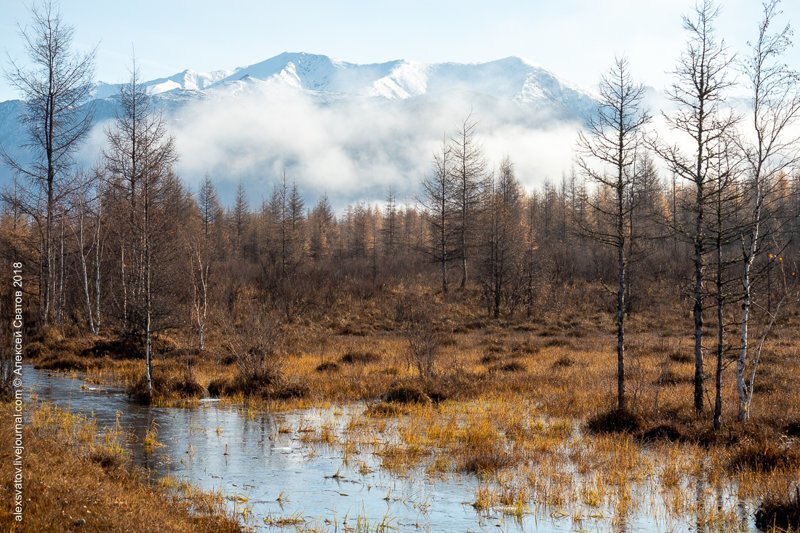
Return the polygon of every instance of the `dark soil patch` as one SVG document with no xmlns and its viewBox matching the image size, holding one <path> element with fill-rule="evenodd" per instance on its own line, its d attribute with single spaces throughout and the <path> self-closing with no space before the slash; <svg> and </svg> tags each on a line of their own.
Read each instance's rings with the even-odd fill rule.
<svg viewBox="0 0 800 533">
<path fill-rule="evenodd" d="M 794 421 L 787 424 L 784 429 L 785 434 L 790 437 L 800 437 L 800 421 Z"/>
</svg>

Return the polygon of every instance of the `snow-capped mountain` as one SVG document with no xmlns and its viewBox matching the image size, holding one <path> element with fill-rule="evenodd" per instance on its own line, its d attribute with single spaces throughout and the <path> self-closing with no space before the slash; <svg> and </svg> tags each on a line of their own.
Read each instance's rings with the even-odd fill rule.
<svg viewBox="0 0 800 533">
<path fill-rule="evenodd" d="M 469 92 L 504 100 L 544 107 L 551 107 L 569 115 L 582 116 L 594 105 L 592 94 L 562 80 L 547 70 L 519 57 L 511 57 L 484 63 L 448 63 L 428 64 L 404 60 L 398 60 L 373 64 L 353 64 L 322 55 L 286 52 L 262 62 L 235 70 L 231 73 L 208 83 L 204 87 L 213 90 L 262 83 L 278 83 L 329 97 L 374 97 L 389 100 L 401 100 L 455 91 Z M 154 80 L 158 87 L 164 86 L 163 80 Z M 219 71 L 209 76 L 219 76 Z"/>
<path fill-rule="evenodd" d="M 228 76 L 231 72 L 222 70 L 208 73 L 199 73 L 188 69 L 169 77 L 147 81 L 142 84 L 146 89 L 147 93 L 151 95 L 157 95 L 173 91 L 201 91 L 209 87 L 218 81 Z M 97 82 L 91 96 L 96 99 L 103 99 L 110 98 L 118 94 L 122 84 L 116 83 Z"/>
<path fill-rule="evenodd" d="M 312 156 L 299 148 L 287 145 L 285 131 L 297 128 L 298 114 L 303 114 L 303 123 L 315 122 L 314 114 L 336 116 L 325 118 L 325 125 L 295 133 L 293 139 L 323 133 L 325 142 L 338 145 L 331 153 L 344 153 L 348 162 L 333 166 L 339 171 L 357 173 L 367 160 L 380 159 L 380 172 L 402 176 L 419 173 L 430 152 L 428 145 L 472 111 L 490 135 L 492 128 L 511 128 L 518 142 L 520 131 L 543 130 L 559 125 L 582 123 L 597 105 L 592 93 L 560 79 L 557 75 L 520 57 L 511 57 L 483 63 L 424 63 L 402 60 L 371 64 L 354 64 L 323 55 L 287 52 L 250 66 L 204 73 L 188 70 L 142 83 L 155 102 L 165 110 L 180 150 L 196 148 L 201 157 L 181 155 L 183 172 L 190 181 L 195 168 L 212 152 L 228 162 L 205 162 L 212 172 L 219 167 L 246 179 L 279 165 L 299 165 L 299 172 L 308 170 Z M 19 101 L 0 102 L 0 146 L 15 156 L 22 156 L 27 133 L 17 118 L 24 105 Z M 102 143 L 102 124 L 117 113 L 120 84 L 98 82 L 92 93 L 94 114 L 98 127 L 87 143 Z M 357 120 L 364 120 L 363 133 L 342 129 Z M 270 139 L 250 140 L 267 130 L 272 131 Z M 0 182 L 7 181 L 9 170 L 0 166 Z M 84 160 L 97 157 L 97 150 L 85 150 Z M 411 148 L 413 138 L 421 141 L 423 148 Z M 359 176 L 352 176 L 353 183 L 359 183 Z M 235 146 L 225 149 L 236 138 Z"/>
</svg>

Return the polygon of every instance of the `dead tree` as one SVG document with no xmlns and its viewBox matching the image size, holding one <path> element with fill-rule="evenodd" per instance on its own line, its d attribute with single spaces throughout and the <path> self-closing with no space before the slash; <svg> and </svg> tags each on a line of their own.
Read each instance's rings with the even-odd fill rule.
<svg viewBox="0 0 800 533">
<path fill-rule="evenodd" d="M 145 354 L 147 390 L 152 397 L 153 350 L 152 345 L 154 302 L 153 290 L 155 243 L 160 237 L 156 220 L 162 209 L 164 191 L 170 189 L 174 180 L 172 166 L 177 158 L 172 137 L 168 135 L 165 121 L 160 111 L 155 108 L 145 90 L 138 82 L 138 74 L 134 63 L 130 81 L 121 88 L 120 98 L 121 110 L 113 124 L 106 132 L 108 146 L 104 155 L 111 185 L 121 191 L 128 201 L 128 226 L 121 234 L 121 268 L 126 329 L 142 339 Z M 131 262 L 129 271 L 126 259 Z"/>
<path fill-rule="evenodd" d="M 619 58 L 600 84 L 600 106 L 597 114 L 589 120 L 586 132 L 579 133 L 579 150 L 578 165 L 586 177 L 612 193 L 613 208 L 595 201 L 592 206 L 599 215 L 610 220 L 614 230 L 609 233 L 599 228 L 591 231 L 590 236 L 615 249 L 617 264 L 616 323 L 617 335 L 617 410 L 625 410 L 625 321 L 627 288 L 626 279 L 628 260 L 627 253 L 630 227 L 628 217 L 631 207 L 630 200 L 634 178 L 637 148 L 642 140 L 643 129 L 651 118 L 643 108 L 644 87 L 632 81 L 627 60 Z"/>
<path fill-rule="evenodd" d="M 22 123 L 27 127 L 30 140 L 26 146 L 34 154 L 34 163 L 29 166 L 3 152 L 3 158 L 16 174 L 26 177 L 33 196 L 43 199 L 36 205 L 28 205 L 27 210 L 38 211 L 37 216 L 43 223 L 40 253 L 39 314 L 43 325 L 48 324 L 52 316 L 53 291 L 55 286 L 53 229 L 58 210 L 59 190 L 72 163 L 72 157 L 90 129 L 93 118 L 91 110 L 83 105 L 90 95 L 94 70 L 94 50 L 84 54 L 77 54 L 72 49 L 74 29 L 64 23 L 56 6 L 48 0 L 40 6 L 31 8 L 31 25 L 20 30 L 31 66 L 24 66 L 12 61 L 6 74 L 11 84 L 20 92 L 25 104 L 25 110 L 21 117 Z"/>
<path fill-rule="evenodd" d="M 738 420 L 748 420 L 753 390 L 746 377 L 746 368 L 748 364 L 750 314 L 753 298 L 753 264 L 764 252 L 764 224 L 767 213 L 767 204 L 774 195 L 779 175 L 796 163 L 800 155 L 797 135 L 792 130 L 800 113 L 800 94 L 797 89 L 798 73 L 788 68 L 784 62 L 785 53 L 792 46 L 790 25 L 774 30 L 775 20 L 780 14 L 779 7 L 780 0 L 770 0 L 763 5 L 763 14 L 758 29 L 757 39 L 751 44 L 749 54 L 743 65 L 751 94 L 751 129 L 740 138 L 746 172 L 747 203 L 750 209 L 749 221 L 741 235 L 742 268 L 741 341 L 736 370 L 736 379 L 739 404 Z M 755 368 L 757 361 L 750 364 Z"/>
<path fill-rule="evenodd" d="M 439 153 L 435 154 L 432 173 L 422 181 L 422 195 L 419 200 L 428 225 L 431 243 L 426 251 L 439 267 L 443 294 L 447 294 L 449 289 L 448 264 L 453 259 L 454 217 L 455 213 L 453 202 L 455 185 L 451 169 L 451 148 L 443 140 Z"/>
<path fill-rule="evenodd" d="M 78 255 L 83 297 L 86 308 L 87 325 L 91 333 L 97 335 L 99 331 L 99 321 L 100 295 L 98 279 L 99 275 L 100 237 L 100 200 L 95 196 L 94 180 L 86 179 L 79 175 L 75 180 L 81 184 L 79 188 L 72 196 L 72 209 L 76 221 L 71 225 L 74 238 L 76 242 Z M 95 257 L 95 296 L 96 300 L 93 305 L 91 294 L 91 287 L 89 275 L 89 258 L 93 253 Z M 89 226 L 92 215 L 94 210 L 94 222 L 96 226 L 93 231 Z M 97 207 L 92 209 L 92 203 Z"/>
<path fill-rule="evenodd" d="M 506 157 L 501 164 L 498 176 L 491 176 L 487 181 L 481 231 L 482 235 L 482 254 L 479 272 L 479 279 L 484 290 L 489 316 L 499 319 L 502 303 L 511 301 L 511 284 L 513 276 L 521 270 L 524 237 L 523 220 L 522 191 L 510 159 Z"/>
<path fill-rule="evenodd" d="M 456 212 L 456 220 L 455 231 L 457 236 L 458 254 L 461 266 L 461 276 L 460 287 L 464 290 L 468 281 L 468 266 L 475 230 L 475 222 L 478 216 L 483 194 L 482 187 L 486 178 L 486 165 L 481 148 L 476 138 L 477 124 L 469 114 L 463 121 L 456 135 L 450 139 L 451 171 L 453 182 L 453 202 Z"/>
<path fill-rule="evenodd" d="M 686 149 L 654 139 L 651 145 L 671 172 L 691 183 L 694 188 L 694 197 L 692 205 L 694 220 L 691 228 L 674 228 L 693 242 L 693 285 L 692 289 L 694 329 L 694 408 L 697 413 L 702 413 L 704 390 L 703 332 L 704 283 L 708 242 L 705 217 L 709 198 L 709 182 L 714 170 L 713 144 L 726 135 L 735 123 L 735 116 L 722 110 L 727 90 L 732 84 L 727 75 L 733 59 L 728 53 L 725 43 L 716 38 L 714 25 L 719 11 L 712 0 L 703 0 L 695 9 L 691 16 L 684 16 L 683 25 L 689 35 L 686 47 L 679 60 L 674 75 L 675 80 L 667 93 L 678 108 L 671 114 L 663 114 L 668 126 L 675 132 L 684 134 L 691 149 Z"/>
</svg>

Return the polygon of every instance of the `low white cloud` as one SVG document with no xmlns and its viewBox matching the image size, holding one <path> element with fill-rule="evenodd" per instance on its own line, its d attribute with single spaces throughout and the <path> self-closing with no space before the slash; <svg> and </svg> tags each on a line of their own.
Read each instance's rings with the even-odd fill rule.
<svg viewBox="0 0 800 533">
<path fill-rule="evenodd" d="M 382 199 L 391 186 L 402 201 L 413 200 L 424 175 L 430 171 L 433 156 L 444 135 L 453 135 L 469 112 L 478 123 L 478 136 L 490 167 L 495 167 L 506 154 L 514 161 L 520 179 L 527 188 L 535 188 L 547 178 L 558 178 L 571 164 L 578 125 L 550 120 L 545 114 L 512 102 L 503 102 L 483 96 L 458 93 L 402 101 L 362 98 L 344 98 L 325 101 L 314 95 L 283 85 L 268 83 L 218 93 L 184 107 L 170 121 L 180 158 L 177 171 L 193 186 L 203 174 L 210 174 L 228 200 L 238 180 L 244 180 L 253 207 L 269 194 L 284 168 L 311 202 L 326 193 L 337 207 L 360 200 L 370 202 Z"/>
</svg>

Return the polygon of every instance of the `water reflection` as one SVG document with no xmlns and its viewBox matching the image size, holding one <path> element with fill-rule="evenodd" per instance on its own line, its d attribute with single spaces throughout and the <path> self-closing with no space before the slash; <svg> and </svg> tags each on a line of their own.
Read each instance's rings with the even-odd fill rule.
<svg viewBox="0 0 800 533">
<path fill-rule="evenodd" d="M 25 384 L 43 400 L 96 419 L 98 428 L 113 427 L 118 420 L 129 435 L 128 444 L 135 462 L 150 469 L 157 476 L 171 475 L 205 490 L 220 491 L 229 498 L 230 509 L 247 507 L 247 524 L 257 529 L 266 528 L 265 517 L 301 516 L 308 525 L 331 529 L 346 519 L 352 524 L 360 516 L 374 526 L 384 521 L 397 530 L 450 531 L 559 531 L 575 529 L 605 531 L 636 531 L 702 529 L 706 499 L 703 479 L 696 486 L 697 523 L 676 524 L 666 519 L 663 504 L 633 509 L 622 506 L 614 512 L 583 518 L 530 501 L 530 508 L 536 511 L 517 518 L 494 512 L 477 512 L 471 505 L 480 482 L 475 476 L 430 477 L 420 470 L 401 477 L 381 470 L 379 459 L 367 449 L 348 462 L 339 448 L 304 443 L 299 428 L 326 425 L 338 434 L 344 431 L 353 410 L 362 411 L 362 406 L 284 413 L 253 413 L 212 402 L 201 402 L 197 408 L 151 408 L 130 403 L 122 390 L 100 387 L 90 391 L 82 381 L 25 367 Z M 155 426 L 161 445 L 148 453 L 143 445 L 147 430 Z M 626 491 L 645 490 L 627 486 Z"/>
</svg>

